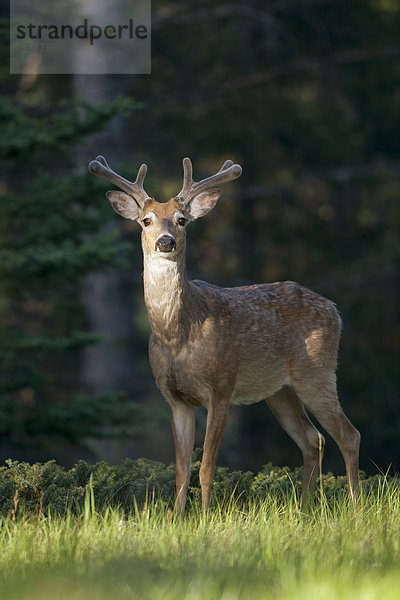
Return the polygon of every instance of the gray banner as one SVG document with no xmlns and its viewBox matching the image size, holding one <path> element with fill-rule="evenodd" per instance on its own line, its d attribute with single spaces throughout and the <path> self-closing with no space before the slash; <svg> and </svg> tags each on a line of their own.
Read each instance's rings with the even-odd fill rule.
<svg viewBox="0 0 400 600">
<path fill-rule="evenodd" d="M 51 0 L 10 0 L 10 74 L 147 74 L 151 72 L 151 0 Z"/>
</svg>

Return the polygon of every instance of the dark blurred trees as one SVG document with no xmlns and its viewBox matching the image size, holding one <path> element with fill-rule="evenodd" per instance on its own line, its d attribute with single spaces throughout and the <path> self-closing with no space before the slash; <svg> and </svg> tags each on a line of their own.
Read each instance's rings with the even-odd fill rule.
<svg viewBox="0 0 400 600">
<path fill-rule="evenodd" d="M 224 286 L 249 282 L 294 279 L 335 300 L 345 321 L 339 368 L 339 392 L 345 411 L 362 433 L 362 468 L 373 470 L 372 461 L 384 469 L 392 462 L 398 469 L 400 416 L 398 405 L 399 322 L 397 312 L 397 285 L 400 175 L 399 148 L 400 5 L 396 0 L 356 0 L 352 2 L 325 0 L 291 0 L 231 2 L 193 0 L 183 3 L 162 0 L 153 6 L 153 48 L 152 75 L 128 77 L 129 94 L 141 104 L 140 117 L 128 121 L 132 144 L 124 162 L 134 169 L 144 160 L 149 163 L 150 192 L 163 201 L 180 188 L 182 156 L 190 155 L 197 175 L 205 175 L 229 157 L 243 165 L 243 176 L 228 189 L 213 214 L 193 225 L 189 235 L 188 263 L 190 274 Z M 264 404 L 234 411 L 223 449 L 223 460 L 235 467 L 256 467 L 269 460 L 294 465 L 299 460 L 295 448 L 272 420 Z M 26 84 L 25 96 L 38 96 L 37 105 L 41 105 L 39 89 L 44 87 L 60 98 L 68 93 L 67 77 L 56 91 L 55 78 Z M 145 448 L 154 458 L 172 459 L 171 445 L 156 443 Z M 90 204 L 101 203 L 100 186 L 85 179 Z M 340 455 L 327 449 L 328 467 L 342 469 Z M 143 334 L 146 330 L 142 304 L 133 326 Z M 20 184 L 22 162 L 16 157 L 12 187 Z M 146 361 L 142 334 L 137 345 L 140 361 Z M 140 270 L 140 257 L 131 255 L 134 272 Z M 125 232 L 138 236 L 137 227 L 124 224 Z M 33 324 L 29 317 L 22 327 L 23 332 Z M 50 217 L 44 210 L 41 217 L 45 224 Z M 64 269 L 54 269 L 63 281 Z M 41 186 L 35 175 L 32 185 Z M 59 388 L 65 384 L 57 377 Z"/>
<path fill-rule="evenodd" d="M 133 103 L 126 100 L 96 107 L 77 102 L 66 102 L 58 105 L 42 104 L 40 108 L 19 106 L 4 96 L 0 109 L 0 115 L 3 123 L 0 144 L 0 154 L 6 170 L 1 206 L 0 253 L 0 277 L 1 313 L 0 346 L 1 350 L 0 427 L 2 443 L 11 446 L 34 448 L 37 456 L 57 451 L 57 443 L 79 444 L 89 436 L 104 434 L 114 426 L 126 431 L 135 413 L 135 405 L 113 393 L 92 398 L 86 397 L 79 385 L 79 353 L 86 345 L 98 342 L 98 334 L 88 331 L 87 320 L 79 300 L 80 283 L 85 275 L 121 264 L 131 244 L 119 240 L 117 231 L 101 229 L 109 217 L 104 206 L 98 207 L 96 182 L 75 170 L 74 148 L 88 136 L 98 131 L 119 113 L 133 110 Z"/>
<path fill-rule="evenodd" d="M 400 331 L 397 312 L 397 268 L 399 256 L 399 142 L 400 8 L 398 2 L 358 2 L 305 1 L 232 3 L 214 2 L 164 5 L 155 17 L 153 41 L 153 75 L 148 81 L 132 80 L 133 94 L 146 98 L 145 119 L 135 124 L 134 135 L 161 162 L 153 169 L 170 171 L 172 163 L 178 176 L 181 156 L 190 154 L 200 175 L 230 157 L 243 164 L 243 177 L 231 187 L 235 197 L 222 201 L 214 213 L 190 231 L 189 266 L 193 274 L 221 284 L 232 285 L 246 282 L 296 279 L 334 300 L 342 313 L 344 326 L 339 372 L 339 392 L 346 412 L 363 433 L 362 467 L 373 469 L 370 459 L 382 467 L 398 463 L 398 433 L 400 429 L 398 356 Z M 295 464 L 296 452 L 268 415 L 264 405 L 242 409 L 231 445 L 225 447 L 225 459 L 241 466 L 260 466 L 266 457 Z M 326 451 L 329 466 L 342 468 L 339 454 Z"/>
</svg>

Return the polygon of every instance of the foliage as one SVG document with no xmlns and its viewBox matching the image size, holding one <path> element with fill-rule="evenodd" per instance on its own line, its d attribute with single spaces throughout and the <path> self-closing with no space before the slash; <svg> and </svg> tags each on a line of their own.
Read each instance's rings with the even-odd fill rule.
<svg viewBox="0 0 400 600">
<path fill-rule="evenodd" d="M 6 171 L 0 208 L 0 370 L 2 374 L 0 389 L 0 430 L 3 443 L 24 446 L 46 447 L 47 451 L 61 440 L 80 444 L 86 437 L 122 433 L 131 422 L 131 432 L 138 409 L 117 391 L 98 398 L 86 398 L 76 381 L 81 348 L 99 341 L 99 336 L 89 330 L 79 296 L 82 280 L 89 274 L 122 264 L 131 245 L 119 239 L 117 231 L 105 226 L 111 216 L 102 205 L 98 207 L 97 194 L 100 185 L 75 166 L 74 148 L 88 136 L 105 128 L 115 116 L 130 113 L 135 107 L 134 101 L 123 99 L 97 106 L 74 100 L 37 108 L 18 104 L 10 97 L 3 97 L 0 104 L 0 117 L 3 123 L 0 152 Z"/>
<path fill-rule="evenodd" d="M 89 493 L 93 495 L 93 501 L 98 510 L 103 511 L 108 507 L 120 508 L 129 512 L 160 501 L 173 508 L 175 496 L 175 465 L 167 466 L 157 461 L 125 459 L 115 466 L 102 462 L 92 465 L 80 460 L 69 471 L 52 461 L 32 464 L 9 460 L 0 469 L 0 514 L 6 515 L 12 512 L 17 498 L 18 515 L 45 513 L 64 515 L 71 511 L 75 513 L 82 511 Z M 216 470 L 213 488 L 213 504 L 225 507 L 232 502 L 245 507 L 250 502 L 261 502 L 270 497 L 280 501 L 290 496 L 300 498 L 302 469 L 292 471 L 286 467 L 276 467 L 269 463 L 258 473 L 234 471 L 219 466 Z M 346 477 L 336 477 L 330 473 L 322 477 L 324 503 L 347 497 Z M 363 492 L 366 496 L 400 484 L 398 479 L 376 475 L 368 478 L 361 474 Z M 188 497 L 188 507 L 200 506 L 201 491 L 198 476 L 200 465 L 198 461 L 193 465 Z M 320 494 L 319 489 L 315 494 L 316 505 Z"/>
</svg>

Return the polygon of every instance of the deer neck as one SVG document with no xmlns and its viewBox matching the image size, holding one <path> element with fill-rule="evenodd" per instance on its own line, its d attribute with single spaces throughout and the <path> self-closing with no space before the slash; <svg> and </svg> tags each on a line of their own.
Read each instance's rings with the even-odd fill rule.
<svg viewBox="0 0 400 600">
<path fill-rule="evenodd" d="M 187 278 L 184 253 L 175 260 L 165 258 L 159 254 L 152 254 L 151 256 L 144 254 L 144 297 L 153 335 L 162 342 L 170 346 L 179 345 L 187 337 L 190 326 L 190 321 L 194 310 L 191 286 Z"/>
</svg>

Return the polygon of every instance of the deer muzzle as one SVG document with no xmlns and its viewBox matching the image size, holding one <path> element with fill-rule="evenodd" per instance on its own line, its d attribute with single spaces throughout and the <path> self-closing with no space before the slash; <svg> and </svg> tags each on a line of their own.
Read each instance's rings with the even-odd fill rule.
<svg viewBox="0 0 400 600">
<path fill-rule="evenodd" d="M 163 235 L 159 237 L 155 243 L 155 250 L 158 252 L 162 252 L 166 253 L 171 252 L 176 249 L 176 243 L 174 238 L 170 235 Z"/>
</svg>

